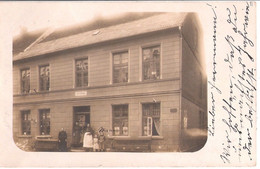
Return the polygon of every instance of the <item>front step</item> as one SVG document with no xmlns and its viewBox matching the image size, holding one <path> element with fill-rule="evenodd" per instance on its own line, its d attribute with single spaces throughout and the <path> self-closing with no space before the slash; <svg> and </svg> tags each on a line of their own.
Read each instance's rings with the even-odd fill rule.
<svg viewBox="0 0 260 169">
<path fill-rule="evenodd" d="M 71 147 L 70 152 L 85 152 L 85 149 L 82 147 Z"/>
</svg>

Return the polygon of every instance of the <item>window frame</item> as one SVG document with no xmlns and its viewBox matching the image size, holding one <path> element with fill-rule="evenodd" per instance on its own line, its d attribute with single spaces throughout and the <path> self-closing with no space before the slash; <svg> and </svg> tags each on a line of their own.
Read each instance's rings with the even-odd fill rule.
<svg viewBox="0 0 260 169">
<path fill-rule="evenodd" d="M 45 108 L 43 109 L 39 109 L 39 131 L 40 135 L 46 136 L 47 134 L 47 136 L 50 135 L 51 131 L 51 113 L 49 108 Z M 46 129 L 50 131 L 48 132 L 43 134 L 42 126 L 43 120 L 42 114 L 45 113 L 45 117 L 48 112 L 49 116 L 48 114 L 49 118 L 48 122 L 49 120 L 49 129 Z"/>
<path fill-rule="evenodd" d="M 30 67 L 26 67 L 28 68 L 24 68 L 20 69 L 20 90 L 21 94 L 26 94 L 30 93 L 30 92 L 31 88 L 30 90 L 31 84 L 30 86 L 31 76 L 31 72 Z M 23 71 L 28 71 L 29 69 L 29 78 L 26 79 L 29 81 L 28 85 L 29 83 L 29 87 L 28 92 L 24 92 L 24 90 L 23 81 L 26 81 L 22 79 L 24 78 L 23 77 L 22 75 Z"/>
<path fill-rule="evenodd" d="M 51 73 L 50 64 L 42 64 L 44 65 L 40 65 L 38 66 L 39 74 L 38 72 L 39 78 L 39 91 L 42 92 L 46 92 L 50 91 L 51 87 L 50 88 L 51 82 Z M 48 90 L 47 88 L 45 89 L 41 87 L 42 85 L 41 77 L 42 79 L 41 74 L 41 68 L 44 67 L 49 67 L 48 82 Z"/>
<path fill-rule="evenodd" d="M 75 76 L 74 80 L 75 88 L 81 88 L 88 87 L 89 85 L 89 57 L 82 57 L 80 58 L 75 58 L 74 61 L 74 76 Z M 82 61 L 80 60 L 84 61 L 82 60 L 87 60 L 87 69 L 85 71 L 79 70 L 77 70 L 77 65 L 76 67 L 77 61 Z M 77 76 L 78 78 L 77 73 L 81 72 L 79 73 L 81 73 L 81 84 L 79 87 L 77 80 L 78 82 Z M 87 72 L 87 83 L 88 84 L 84 85 L 84 73 Z"/>
<path fill-rule="evenodd" d="M 119 51 L 110 53 L 113 55 L 111 55 L 112 57 L 112 78 L 111 80 L 112 84 L 117 84 L 128 83 L 129 81 L 130 70 L 129 67 L 130 59 L 129 50 L 123 50 Z M 126 68 L 127 72 L 127 80 L 124 82 L 116 82 L 114 81 L 115 77 L 114 79 L 115 73 L 115 68 L 114 59 L 115 55 L 118 55 L 119 53 L 120 57 L 122 57 L 121 54 L 127 54 L 127 70 Z M 121 62 L 121 65 L 119 64 L 117 64 L 121 66 L 116 66 L 119 67 L 124 67 L 124 66 Z"/>
<path fill-rule="evenodd" d="M 29 110 L 23 110 L 19 111 L 22 113 L 20 115 L 21 119 L 21 135 L 31 135 L 31 111 Z M 29 134 L 27 134 L 27 131 L 24 131 L 24 125 L 26 122 L 29 123 L 29 127 L 30 125 L 29 130 Z M 24 120 L 24 115 L 27 114 L 27 120 Z"/>
<path fill-rule="evenodd" d="M 152 44 L 154 45 L 150 45 L 142 46 L 141 49 L 140 53 L 141 57 L 141 81 L 149 81 L 158 80 L 162 79 L 162 44 Z M 150 50 L 154 48 L 158 48 L 160 50 L 159 53 L 159 60 L 158 58 L 159 62 L 158 64 L 159 66 L 159 74 L 158 78 L 154 79 L 150 78 L 151 79 L 144 79 L 145 75 L 144 62 L 145 64 L 144 57 L 144 53 L 143 53 L 145 49 L 150 49 Z"/>
<path fill-rule="evenodd" d="M 113 104 L 112 107 L 112 114 L 111 112 L 112 116 L 112 136 L 115 137 L 125 137 L 129 136 L 130 132 L 129 131 L 129 104 Z M 125 119 L 127 119 L 127 126 L 123 126 L 121 129 L 120 127 L 119 133 L 120 131 L 119 135 L 116 135 L 114 129 L 114 121 L 115 117 L 114 112 L 114 107 L 116 107 L 117 106 L 127 106 L 127 117 L 122 117 Z M 123 127 L 128 127 L 127 128 L 127 135 L 124 135 L 123 132 L 125 131 L 123 131 Z M 119 118 L 121 117 L 116 117 L 119 119 L 115 119 L 119 121 L 119 120 L 123 120 Z"/>
<path fill-rule="evenodd" d="M 161 106 L 161 102 L 157 101 L 159 102 L 147 102 L 141 103 L 141 120 L 142 118 L 141 123 L 142 121 L 141 128 L 142 126 L 141 131 L 141 135 L 145 137 L 149 136 L 152 137 L 162 137 L 162 131 L 161 116 L 162 109 Z M 159 117 L 159 123 L 160 121 L 159 128 L 160 128 L 158 134 L 159 135 L 152 135 L 154 134 L 149 135 L 145 135 L 144 130 L 144 125 L 145 127 L 144 123 L 145 119 L 144 121 L 145 117 L 146 119 L 151 118 L 152 118 L 152 122 L 154 119 L 154 118 L 158 119 Z M 144 110 L 143 106 L 145 105 L 149 105 L 147 104 L 159 104 L 159 115 L 154 117 L 155 116 L 144 116 Z M 152 131 L 151 132 L 152 134 Z"/>
</svg>

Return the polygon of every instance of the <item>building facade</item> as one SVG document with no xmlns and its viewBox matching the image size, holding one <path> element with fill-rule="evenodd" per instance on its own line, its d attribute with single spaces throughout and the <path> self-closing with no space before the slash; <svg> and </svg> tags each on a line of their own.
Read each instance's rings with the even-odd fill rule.
<svg viewBox="0 0 260 169">
<path fill-rule="evenodd" d="M 88 123 L 96 133 L 102 126 L 105 130 L 106 142 L 106 149 L 113 151 L 113 141 L 123 140 L 122 144 L 134 143 L 132 148 L 138 150 L 138 143 L 149 139 L 150 151 L 168 151 L 172 152 L 181 151 L 192 151 L 192 149 L 199 149 L 205 144 L 207 136 L 204 131 L 207 125 L 207 97 L 206 74 L 203 55 L 201 51 L 202 46 L 201 39 L 201 29 L 196 15 L 191 13 L 165 13 L 151 16 L 131 21 L 50 40 L 45 40 L 47 36 L 52 36 L 53 32 L 45 32 L 40 36 L 23 51 L 14 55 L 13 60 L 13 136 L 16 144 L 33 142 L 39 137 L 57 139 L 60 129 L 64 128 L 68 136 L 68 148 L 80 144 L 80 140 L 74 136 L 76 132 L 83 133 Z"/>
</svg>

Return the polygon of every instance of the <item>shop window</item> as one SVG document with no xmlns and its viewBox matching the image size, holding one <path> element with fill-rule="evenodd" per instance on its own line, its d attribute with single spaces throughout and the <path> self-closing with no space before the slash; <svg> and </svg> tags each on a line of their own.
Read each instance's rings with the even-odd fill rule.
<svg viewBox="0 0 260 169">
<path fill-rule="evenodd" d="M 75 78 L 76 83 L 76 87 L 81 87 L 88 86 L 88 58 L 83 58 L 85 59 L 79 59 L 75 61 L 76 73 L 76 80 Z"/>
<path fill-rule="evenodd" d="M 160 103 L 147 103 L 142 105 L 143 123 L 143 135 L 146 136 L 159 136 L 160 134 Z"/>
<path fill-rule="evenodd" d="M 160 46 L 157 46 L 153 47 L 145 48 L 142 50 L 143 64 L 143 80 L 153 80 L 160 79 Z"/>
<path fill-rule="evenodd" d="M 31 118 L 30 111 L 28 110 L 24 111 L 22 111 L 21 114 L 21 123 L 22 131 L 22 135 L 30 135 L 31 133 Z"/>
<path fill-rule="evenodd" d="M 21 70 L 21 93 L 29 93 L 30 91 L 30 69 L 29 68 Z"/>
<path fill-rule="evenodd" d="M 50 135 L 50 109 L 42 109 L 39 111 L 40 115 L 40 134 L 43 135 Z"/>
<path fill-rule="evenodd" d="M 113 105 L 112 108 L 113 124 L 113 135 L 116 136 L 127 136 L 128 134 L 128 105 Z"/>
<path fill-rule="evenodd" d="M 117 83 L 128 82 L 128 52 L 123 52 L 119 53 L 113 54 L 113 83 Z"/>
<path fill-rule="evenodd" d="M 50 70 L 49 65 L 43 65 L 45 66 L 41 66 L 39 67 L 40 71 L 40 91 L 49 91 L 50 85 Z"/>
</svg>

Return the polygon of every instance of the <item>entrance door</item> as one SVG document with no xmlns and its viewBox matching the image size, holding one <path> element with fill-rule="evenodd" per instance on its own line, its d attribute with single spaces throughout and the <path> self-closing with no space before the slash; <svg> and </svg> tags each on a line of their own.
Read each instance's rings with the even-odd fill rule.
<svg viewBox="0 0 260 169">
<path fill-rule="evenodd" d="M 89 106 L 85 106 L 81 107 L 74 107 L 74 114 L 73 127 L 72 140 L 73 146 L 82 146 L 83 140 L 83 135 L 84 135 L 87 124 L 90 124 L 90 110 Z"/>
</svg>

